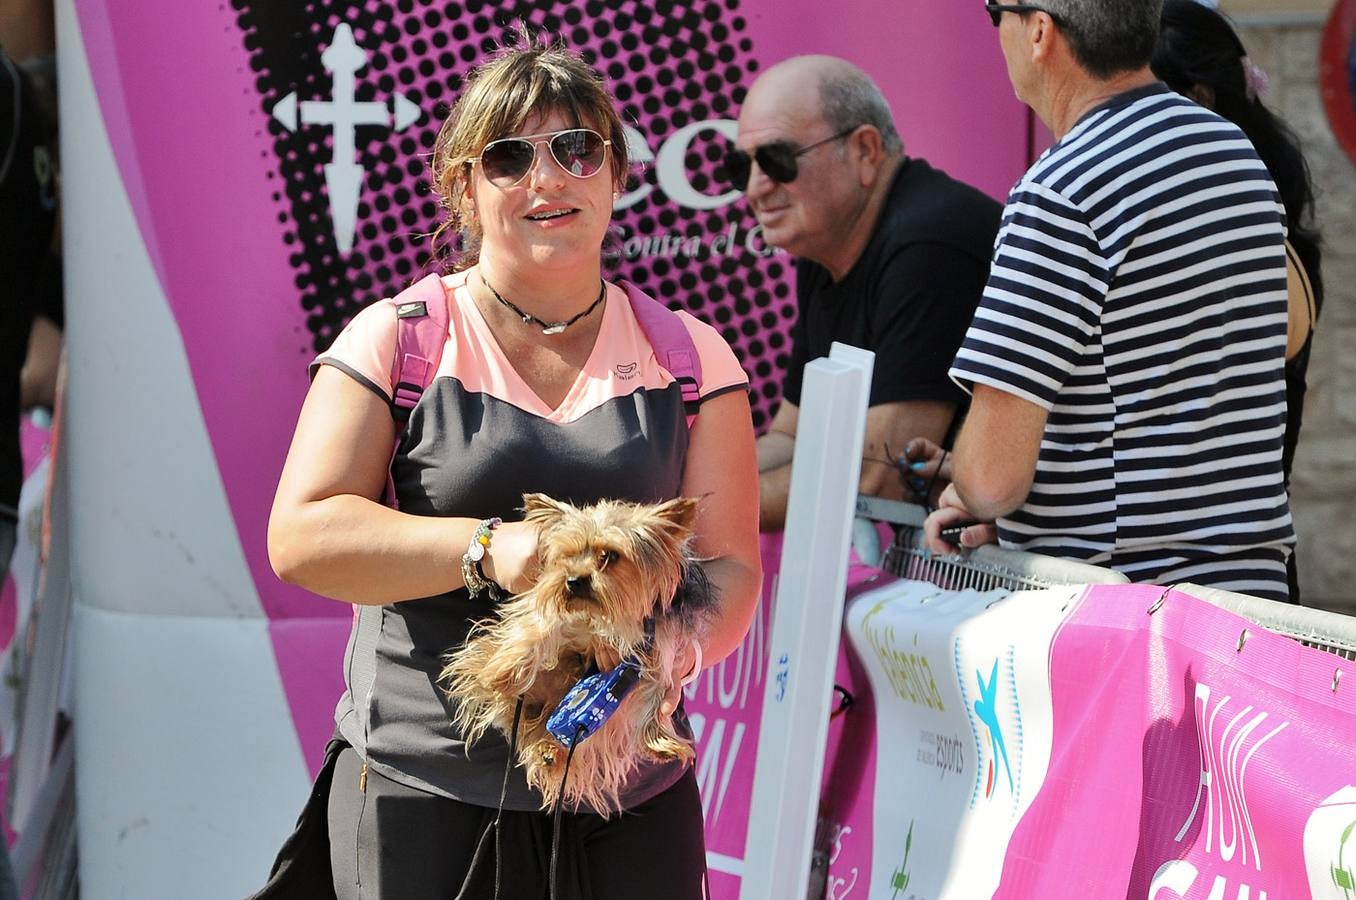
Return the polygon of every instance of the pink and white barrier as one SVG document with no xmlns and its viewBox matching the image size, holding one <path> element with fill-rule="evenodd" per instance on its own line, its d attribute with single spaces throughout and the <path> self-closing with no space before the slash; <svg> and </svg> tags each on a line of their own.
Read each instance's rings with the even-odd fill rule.
<svg viewBox="0 0 1356 900">
<path fill-rule="evenodd" d="M 1062 629 L 1049 654 L 1055 737 L 1049 773 L 1013 836 L 997 897 L 1087 896 L 1090 891 L 1160 900 L 1254 897 L 1348 900 L 1356 895 L 1356 693 L 1336 674 L 1353 663 L 1261 630 L 1242 618 L 1172 590 L 1153 614 L 1148 613 L 1164 590 L 1146 585 L 1093 587 Z"/>
<path fill-rule="evenodd" d="M 832 727 L 819 844 L 829 861 L 826 897 L 907 900 L 1129 897 L 1168 900 L 1352 899 L 1356 893 L 1356 695 L 1336 673 L 1354 666 L 1178 591 L 1137 584 L 1016 592 L 945 591 L 921 582 L 901 581 L 873 587 L 871 569 L 855 568 L 838 680 L 857 701 Z M 753 762 L 745 748 L 756 744 L 761 690 L 738 691 L 732 676 L 748 666 L 738 655 L 705 675 L 688 697 L 689 714 L 702 726 L 699 765 L 707 811 L 714 898 L 736 898 Z M 762 634 L 756 629 L 744 649 L 755 654 Z"/>
</svg>

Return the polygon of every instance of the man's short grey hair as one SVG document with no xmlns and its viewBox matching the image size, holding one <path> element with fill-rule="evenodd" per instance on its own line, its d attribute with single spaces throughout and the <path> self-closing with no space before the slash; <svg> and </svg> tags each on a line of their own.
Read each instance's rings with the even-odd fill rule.
<svg viewBox="0 0 1356 900">
<path fill-rule="evenodd" d="M 1107 79 L 1119 73 L 1137 70 L 1149 64 L 1156 44 L 1163 1 L 1159 0 L 1035 0 L 1036 4 L 1048 10 L 1057 21 L 1058 27 L 1069 41 L 1076 61 L 1090 74 L 1100 79 Z"/>
<path fill-rule="evenodd" d="M 874 126 L 882 136 L 884 148 L 889 154 L 901 154 L 903 150 L 902 142 L 895 126 L 890 108 L 878 87 L 868 76 L 858 70 L 843 68 L 827 73 L 821 78 L 819 92 L 824 118 L 834 133 L 850 130 L 865 124 Z"/>
</svg>

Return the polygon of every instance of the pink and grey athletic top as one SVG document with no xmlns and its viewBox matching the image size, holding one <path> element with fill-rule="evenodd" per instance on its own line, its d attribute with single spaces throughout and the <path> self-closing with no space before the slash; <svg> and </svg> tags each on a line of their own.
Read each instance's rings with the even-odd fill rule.
<svg viewBox="0 0 1356 900">
<path fill-rule="evenodd" d="M 549 408 L 522 379 L 500 348 L 466 288 L 465 272 L 443 278 L 449 299 L 449 334 L 436 374 L 412 412 L 391 467 L 399 509 L 413 515 L 519 518 L 522 494 L 537 491 L 580 505 L 608 497 L 650 503 L 678 495 L 686 457 L 688 430 L 680 385 L 660 366 L 623 290 L 610 284 L 595 345 L 574 386 L 556 409 Z M 351 640 L 345 664 L 346 690 L 335 712 L 341 733 L 384 775 L 406 785 L 482 806 L 497 806 L 508 744 L 495 732 L 469 747 L 452 727 L 452 704 L 436 681 L 445 654 L 463 643 L 472 622 L 491 613 L 484 596 L 473 601 L 461 588 L 450 593 L 388 605 L 381 609 L 379 634 L 370 642 Z M 364 309 L 311 366 L 333 365 L 390 403 L 397 327 L 394 302 L 388 299 Z M 729 347 L 714 329 L 685 313 L 679 313 L 699 354 L 702 374 L 701 400 L 747 387 L 747 378 Z M 683 768 L 675 764 L 643 767 L 622 797 L 625 807 L 641 803 L 675 783 Z M 515 767 L 505 808 L 534 811 L 542 804 Z M 375 670 L 369 697 L 353 697 L 354 667 Z"/>
</svg>

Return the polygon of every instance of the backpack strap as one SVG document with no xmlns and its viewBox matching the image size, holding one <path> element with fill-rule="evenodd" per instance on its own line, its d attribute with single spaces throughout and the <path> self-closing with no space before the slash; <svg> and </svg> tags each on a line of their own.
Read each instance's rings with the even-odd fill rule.
<svg viewBox="0 0 1356 900">
<path fill-rule="evenodd" d="M 638 323 L 655 352 L 658 362 L 680 385 L 689 430 L 699 410 L 702 375 L 700 358 L 690 334 L 678 314 L 651 297 L 629 282 L 623 281 L 619 285 L 624 288 Z"/>
<path fill-rule="evenodd" d="M 391 412 L 398 427 L 391 454 L 392 463 L 405 434 L 405 427 L 411 412 L 433 379 L 447 339 L 449 324 L 447 297 L 439 275 L 435 273 L 424 277 L 392 298 L 396 312 L 396 346 L 393 358 L 390 382 L 392 386 Z M 391 508 L 398 508 L 389 462 L 385 501 Z"/>
<path fill-rule="evenodd" d="M 393 388 L 392 413 L 398 422 L 404 423 L 435 375 L 448 334 L 449 318 L 446 293 L 439 275 L 435 273 L 426 276 L 401 292 L 394 298 L 397 320 L 397 338 L 391 378 Z"/>
<path fill-rule="evenodd" d="M 396 347 L 391 370 L 392 399 L 391 408 L 397 431 L 391 454 L 391 463 L 404 437 L 409 416 L 436 373 L 448 335 L 449 319 L 447 294 L 437 273 L 424 277 L 393 297 L 396 313 Z M 338 722 L 341 733 L 365 759 L 372 688 L 375 678 L 375 648 L 381 633 L 384 609 L 380 606 L 354 605 L 353 624 L 346 653 L 347 681 L 353 717 L 346 716 Z M 389 462 L 384 503 L 392 508 L 399 508 Z"/>
</svg>

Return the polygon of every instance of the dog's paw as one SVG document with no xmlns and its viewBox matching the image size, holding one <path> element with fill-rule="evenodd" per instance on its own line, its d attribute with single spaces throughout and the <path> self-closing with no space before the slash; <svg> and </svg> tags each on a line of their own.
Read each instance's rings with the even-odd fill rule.
<svg viewBox="0 0 1356 900">
<path fill-rule="evenodd" d="M 691 746 L 688 742 L 665 737 L 661 737 L 645 745 L 646 751 L 659 761 L 673 761 L 692 762 L 695 758 L 695 753 Z"/>
<path fill-rule="evenodd" d="M 519 761 L 527 771 L 529 783 L 536 787 L 554 780 L 558 781 L 560 772 L 564 766 L 567 750 L 553 738 L 545 737 L 525 745 L 519 751 Z"/>
<path fill-rule="evenodd" d="M 645 726 L 640 736 L 640 743 L 645 752 L 660 761 L 679 760 L 686 762 L 695 760 L 695 752 L 691 743 L 677 734 L 673 729 L 670 720 L 651 719 Z"/>
</svg>

